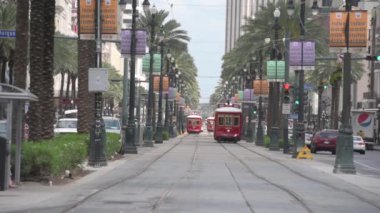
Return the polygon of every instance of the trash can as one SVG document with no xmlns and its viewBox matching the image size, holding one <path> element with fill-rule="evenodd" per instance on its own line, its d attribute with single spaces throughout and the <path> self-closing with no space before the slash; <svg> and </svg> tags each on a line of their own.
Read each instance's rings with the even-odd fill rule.
<svg viewBox="0 0 380 213">
<path fill-rule="evenodd" d="M 9 154 L 9 152 L 7 149 L 7 140 L 6 138 L 0 137 L 0 191 L 4 191 L 9 187 L 7 187 L 9 175 L 7 169 L 6 160 Z"/>
</svg>

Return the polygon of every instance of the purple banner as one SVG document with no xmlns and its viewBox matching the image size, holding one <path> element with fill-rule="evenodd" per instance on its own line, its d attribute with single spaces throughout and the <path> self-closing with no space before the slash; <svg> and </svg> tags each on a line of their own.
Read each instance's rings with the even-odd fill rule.
<svg viewBox="0 0 380 213">
<path fill-rule="evenodd" d="M 130 55 L 131 53 L 131 44 L 132 30 L 130 29 L 123 29 L 121 32 L 121 54 L 124 55 Z M 145 55 L 146 53 L 146 31 L 144 30 L 136 30 L 135 34 L 136 36 L 137 43 L 136 44 L 136 55 Z"/>
<path fill-rule="evenodd" d="M 313 41 L 291 41 L 289 45 L 289 66 L 314 66 L 315 64 L 315 42 Z"/>
<path fill-rule="evenodd" d="M 176 98 L 177 92 L 177 88 L 171 87 L 169 87 L 168 94 L 168 98 L 171 102 L 172 101 Z"/>
<path fill-rule="evenodd" d="M 253 101 L 254 97 L 254 90 L 252 89 L 245 89 L 244 92 L 244 101 Z"/>
</svg>

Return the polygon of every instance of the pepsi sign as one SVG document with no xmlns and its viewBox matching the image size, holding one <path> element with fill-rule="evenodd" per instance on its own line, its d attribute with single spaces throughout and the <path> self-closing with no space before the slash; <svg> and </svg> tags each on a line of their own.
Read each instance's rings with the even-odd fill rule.
<svg viewBox="0 0 380 213">
<path fill-rule="evenodd" d="M 366 113 L 362 113 L 358 115 L 357 119 L 357 123 L 362 127 L 367 127 L 371 125 L 372 121 L 372 116 L 371 118 L 370 114 Z"/>
</svg>

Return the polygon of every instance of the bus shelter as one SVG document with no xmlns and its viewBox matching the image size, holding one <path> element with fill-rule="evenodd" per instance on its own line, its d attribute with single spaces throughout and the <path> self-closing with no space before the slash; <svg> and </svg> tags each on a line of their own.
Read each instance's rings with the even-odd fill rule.
<svg viewBox="0 0 380 213">
<path fill-rule="evenodd" d="M 14 128 L 16 133 L 15 138 L 14 144 L 16 145 L 15 150 L 15 179 L 16 185 L 20 183 L 21 152 L 21 147 L 23 136 L 23 124 L 24 116 L 23 111 L 30 101 L 37 101 L 38 97 L 31 93 L 27 91 L 11 85 L 3 83 L 0 83 L 0 190 L 7 190 L 8 188 L 10 173 L 11 156 L 12 132 L 12 128 Z"/>
</svg>

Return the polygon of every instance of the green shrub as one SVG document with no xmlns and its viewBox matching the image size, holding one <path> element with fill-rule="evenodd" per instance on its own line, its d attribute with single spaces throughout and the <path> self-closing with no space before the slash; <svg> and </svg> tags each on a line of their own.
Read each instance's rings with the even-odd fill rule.
<svg viewBox="0 0 380 213">
<path fill-rule="evenodd" d="M 23 144 L 22 150 L 21 177 L 40 176 L 55 176 L 67 169 L 71 169 L 82 163 L 87 156 L 87 150 L 85 141 L 88 136 L 80 134 L 62 134 L 50 140 L 46 140 L 38 142 L 28 142 Z"/>
<path fill-rule="evenodd" d="M 162 134 L 163 140 L 169 140 L 169 132 L 165 130 L 163 130 Z"/>
<path fill-rule="evenodd" d="M 106 135 L 107 139 L 106 144 L 106 153 L 107 159 L 111 159 L 113 155 L 114 157 L 115 155 L 115 154 L 119 152 L 122 144 L 121 143 L 121 139 L 120 134 L 112 133 L 107 133 Z"/>
</svg>

